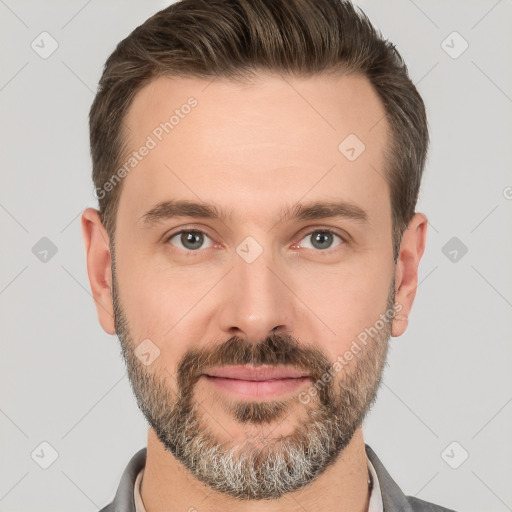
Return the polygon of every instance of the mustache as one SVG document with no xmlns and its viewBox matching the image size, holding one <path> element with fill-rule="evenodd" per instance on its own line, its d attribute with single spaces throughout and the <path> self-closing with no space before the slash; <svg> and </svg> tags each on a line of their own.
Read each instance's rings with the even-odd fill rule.
<svg viewBox="0 0 512 512">
<path fill-rule="evenodd" d="M 290 335 L 285 333 L 273 333 L 260 343 L 251 342 L 236 336 L 213 348 L 194 349 L 186 353 L 178 365 L 177 371 L 178 389 L 180 389 L 183 396 L 190 396 L 193 387 L 204 372 L 208 369 L 220 366 L 237 365 L 248 365 L 259 366 L 263 365 L 276 366 L 290 366 L 307 372 L 315 382 L 330 370 L 332 365 L 328 358 L 318 349 L 308 345 L 303 346 L 294 338 Z"/>
</svg>

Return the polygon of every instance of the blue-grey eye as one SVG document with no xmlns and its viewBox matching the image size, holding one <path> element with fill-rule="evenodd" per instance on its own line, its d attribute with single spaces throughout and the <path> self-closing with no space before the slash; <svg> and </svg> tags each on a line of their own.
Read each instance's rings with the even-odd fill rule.
<svg viewBox="0 0 512 512">
<path fill-rule="evenodd" d="M 301 240 L 300 245 L 305 240 L 310 240 L 309 244 L 306 248 L 318 249 L 323 250 L 331 248 L 336 238 L 343 242 L 342 238 L 331 231 L 327 230 L 317 230 L 308 234 Z M 340 245 L 339 243 L 335 245 Z"/>
<path fill-rule="evenodd" d="M 173 245 L 181 249 L 192 251 L 196 251 L 199 249 L 210 247 L 211 247 L 211 239 L 204 233 L 200 231 L 191 230 L 185 231 L 181 231 L 170 237 L 168 241 Z M 210 243 L 205 247 L 203 245 L 207 239 Z"/>
</svg>

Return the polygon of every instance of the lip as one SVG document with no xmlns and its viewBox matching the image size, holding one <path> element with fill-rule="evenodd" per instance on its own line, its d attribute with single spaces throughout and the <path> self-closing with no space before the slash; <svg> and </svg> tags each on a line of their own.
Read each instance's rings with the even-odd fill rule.
<svg viewBox="0 0 512 512">
<path fill-rule="evenodd" d="M 311 380 L 310 376 L 307 372 L 288 367 L 262 366 L 250 366 L 228 366 L 213 368 L 205 371 L 203 375 L 207 381 L 220 390 L 237 395 L 238 397 L 253 398 L 271 398 L 295 391 Z"/>
<path fill-rule="evenodd" d="M 249 381 L 264 381 L 280 379 L 291 379 L 296 378 L 309 377 L 309 372 L 298 370 L 291 367 L 279 367 L 266 365 L 258 366 L 244 365 L 246 366 L 228 366 L 213 368 L 204 372 L 206 376 Z"/>
</svg>

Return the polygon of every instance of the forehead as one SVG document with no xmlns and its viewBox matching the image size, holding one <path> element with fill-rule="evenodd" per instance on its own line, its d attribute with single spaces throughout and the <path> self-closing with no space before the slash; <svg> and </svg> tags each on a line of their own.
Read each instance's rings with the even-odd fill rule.
<svg viewBox="0 0 512 512">
<path fill-rule="evenodd" d="M 302 198 L 332 200 L 345 199 L 365 205 L 370 214 L 389 209 L 389 190 L 385 180 L 384 149 L 388 143 L 389 129 L 382 103 L 368 80 L 360 75 L 333 75 L 308 78 L 261 74 L 255 82 L 241 84 L 218 78 L 208 80 L 191 78 L 161 77 L 151 82 L 137 93 L 124 121 L 128 152 L 123 157 L 126 170 L 118 214 L 137 218 L 157 203 L 172 199 L 190 199 L 214 203 L 239 213 L 247 220 L 266 222 L 265 215 L 271 211 L 262 212 L 262 205 L 275 205 L 275 209 L 281 211 L 282 204 L 296 202 Z"/>
</svg>

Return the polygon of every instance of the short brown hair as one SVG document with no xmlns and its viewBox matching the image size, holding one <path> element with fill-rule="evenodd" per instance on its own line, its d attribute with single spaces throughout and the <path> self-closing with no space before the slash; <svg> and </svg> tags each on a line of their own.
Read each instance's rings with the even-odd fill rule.
<svg viewBox="0 0 512 512">
<path fill-rule="evenodd" d="M 151 80 L 164 75 L 203 78 L 221 77 L 235 80 L 249 79 L 260 71 L 306 76 L 339 70 L 346 73 L 360 73 L 368 78 L 383 103 L 391 130 L 390 144 L 386 151 L 386 176 L 390 189 L 393 232 L 393 254 L 396 263 L 402 235 L 415 211 L 429 140 L 425 106 L 407 71 L 405 63 L 393 44 L 383 38 L 364 13 L 345 0 L 182 0 L 156 13 L 119 43 L 105 64 L 98 90 L 90 111 L 90 139 L 94 185 L 99 191 L 118 168 L 126 139 L 123 121 L 136 93 Z M 113 243 L 115 219 L 122 183 L 98 197 L 101 219 Z"/>
</svg>

